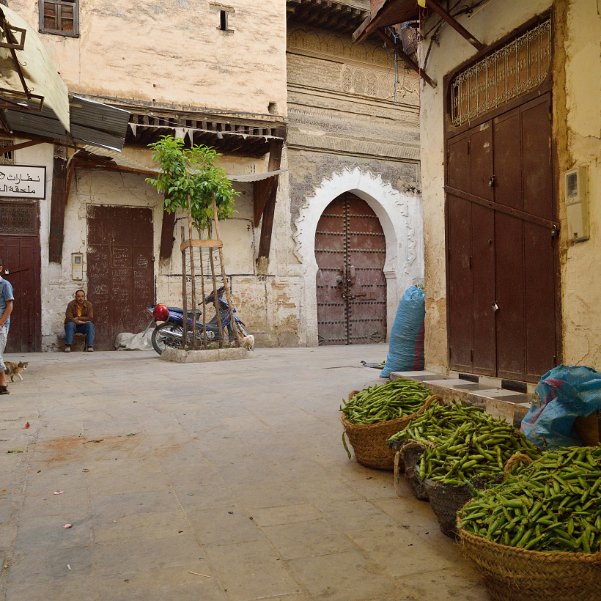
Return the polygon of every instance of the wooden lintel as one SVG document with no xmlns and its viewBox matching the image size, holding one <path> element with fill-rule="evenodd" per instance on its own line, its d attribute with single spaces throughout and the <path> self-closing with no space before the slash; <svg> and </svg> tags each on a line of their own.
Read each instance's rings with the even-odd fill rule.
<svg viewBox="0 0 601 601">
<path fill-rule="evenodd" d="M 16 150 L 25 148 L 45 143 L 48 141 L 45 142 L 37 140 L 29 140 L 29 141 L 17 144 L 14 144 L 10 146 L 2 146 L 2 152 L 4 153 L 11 152 Z"/>
<path fill-rule="evenodd" d="M 277 179 L 272 185 L 263 212 L 259 245 L 259 251 L 258 255 L 259 259 L 263 258 L 269 258 L 274 218 L 277 193 Z M 270 144 L 270 154 L 269 158 L 268 171 L 276 171 L 280 169 L 283 144 L 283 140 L 272 140 Z"/>
<path fill-rule="evenodd" d="M 176 213 L 163 211 L 163 216 L 161 228 L 161 236 L 159 256 L 163 260 L 167 260 L 171 258 L 172 254 L 174 238 L 175 214 Z"/>
<path fill-rule="evenodd" d="M 108 161 L 92 161 L 85 159 L 79 159 L 74 156 L 75 167 L 85 169 L 102 169 L 106 170 L 150 176 L 156 176 L 158 172 L 153 170 L 136 168 L 120 165 L 116 163 Z"/>
<path fill-rule="evenodd" d="M 180 251 L 183 251 L 188 248 L 222 248 L 224 243 L 220 240 L 204 240 L 188 239 L 180 244 Z"/>
<path fill-rule="evenodd" d="M 254 182 L 253 187 L 253 192 L 254 204 L 253 208 L 254 226 L 258 227 L 261 221 L 262 216 L 268 201 L 271 196 L 273 187 L 277 187 L 278 181 L 278 176 L 275 176 Z"/>
<path fill-rule="evenodd" d="M 49 248 L 49 262 L 62 263 L 62 258 L 64 235 L 64 220 L 68 194 L 68 188 L 70 181 L 66 157 L 55 155 L 54 159 L 50 217 Z"/>
<path fill-rule="evenodd" d="M 426 0 L 426 7 L 430 9 L 437 14 L 453 28 L 463 37 L 479 51 L 484 50 L 486 46 L 482 43 L 466 29 L 451 15 L 444 9 L 440 6 L 436 0 Z"/>
</svg>

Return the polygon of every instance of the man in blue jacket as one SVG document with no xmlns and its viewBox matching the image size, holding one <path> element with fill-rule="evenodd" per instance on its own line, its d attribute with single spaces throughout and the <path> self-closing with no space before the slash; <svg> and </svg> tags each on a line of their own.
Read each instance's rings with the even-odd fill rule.
<svg viewBox="0 0 601 601">
<path fill-rule="evenodd" d="M 10 315 L 13 309 L 14 298 L 12 285 L 6 280 L 1 277 L 1 275 L 4 271 L 2 258 L 0 258 L 0 395 L 9 394 L 7 387 L 7 381 L 5 373 L 5 366 L 3 358 L 3 354 L 6 346 L 8 333 L 10 325 Z"/>
</svg>

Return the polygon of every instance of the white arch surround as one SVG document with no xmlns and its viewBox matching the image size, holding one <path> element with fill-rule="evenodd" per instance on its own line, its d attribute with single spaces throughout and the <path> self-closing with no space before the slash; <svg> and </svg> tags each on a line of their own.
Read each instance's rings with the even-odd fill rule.
<svg viewBox="0 0 601 601">
<path fill-rule="evenodd" d="M 368 171 L 356 168 L 334 173 L 319 184 L 312 195 L 306 198 L 301 206 L 295 234 L 296 254 L 301 263 L 305 283 L 301 312 L 301 323 L 305 332 L 299 332 L 300 343 L 309 346 L 318 346 L 316 282 L 318 267 L 315 255 L 315 235 L 319 219 L 326 208 L 334 199 L 346 192 L 350 192 L 365 200 L 379 218 L 386 239 L 386 255 L 384 271 L 387 282 L 387 325 L 389 333 L 401 294 L 410 285 L 423 280 L 423 223 L 421 197 L 414 193 L 398 191 L 380 177 Z"/>
</svg>

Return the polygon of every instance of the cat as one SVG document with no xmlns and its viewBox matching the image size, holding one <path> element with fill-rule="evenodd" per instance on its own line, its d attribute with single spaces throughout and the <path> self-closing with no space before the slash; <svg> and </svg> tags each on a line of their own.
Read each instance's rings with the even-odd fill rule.
<svg viewBox="0 0 601 601">
<path fill-rule="evenodd" d="M 25 370 L 28 366 L 28 362 L 17 362 L 5 361 L 5 374 L 10 377 L 12 383 L 14 381 L 14 377 L 18 376 L 22 382 L 23 378 L 21 372 Z"/>
<path fill-rule="evenodd" d="M 242 337 L 240 341 L 243 347 L 250 351 L 254 350 L 255 344 L 255 340 L 253 335 L 249 333 L 249 335 Z"/>
</svg>

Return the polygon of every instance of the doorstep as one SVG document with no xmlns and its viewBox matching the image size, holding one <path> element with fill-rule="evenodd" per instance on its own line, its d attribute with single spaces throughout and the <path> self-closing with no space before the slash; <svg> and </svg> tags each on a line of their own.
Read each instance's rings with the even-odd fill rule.
<svg viewBox="0 0 601 601">
<path fill-rule="evenodd" d="M 487 381 L 483 383 L 457 378 L 452 375 L 446 376 L 427 371 L 407 371 L 405 372 L 394 372 L 390 375 L 390 379 L 407 378 L 420 381 L 433 392 L 439 395 L 446 401 L 459 401 L 469 405 L 481 407 L 493 416 L 504 419 L 518 428 L 522 419 L 530 408 L 532 395 L 528 393 L 521 393 L 495 386 L 492 382 Z"/>
</svg>

